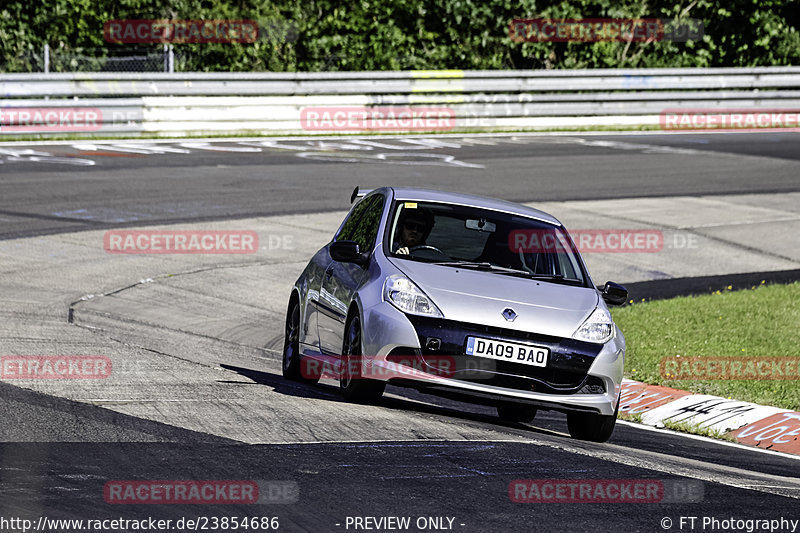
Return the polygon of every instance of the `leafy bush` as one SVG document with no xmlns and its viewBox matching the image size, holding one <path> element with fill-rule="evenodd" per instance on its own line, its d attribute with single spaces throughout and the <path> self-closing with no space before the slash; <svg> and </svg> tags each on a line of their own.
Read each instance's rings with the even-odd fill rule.
<svg viewBox="0 0 800 533">
<path fill-rule="evenodd" d="M 0 10 L 0 72 L 41 71 L 43 46 L 48 43 L 54 55 L 69 54 L 101 57 L 128 52 L 137 46 L 108 43 L 103 38 L 103 22 L 115 19 L 254 19 L 266 30 L 262 39 L 250 44 L 175 44 L 175 50 L 183 59 L 181 71 L 286 71 L 440 69 L 534 69 L 749 66 L 798 64 L 800 57 L 800 35 L 795 25 L 800 16 L 800 3 L 790 0 L 682 0 L 677 4 L 672 0 L 637 1 L 625 0 L 563 0 L 545 7 L 532 0 L 355 0 L 347 3 L 334 0 L 171 0 L 167 4 L 159 0 L 6 0 Z M 513 42 L 509 35 L 509 22 L 516 18 L 665 18 L 673 20 L 701 19 L 706 33 L 698 42 L 606 43 Z M 75 64 L 53 62 L 54 70 L 74 70 Z M 161 45 L 148 45 L 150 52 L 158 53 Z"/>
</svg>

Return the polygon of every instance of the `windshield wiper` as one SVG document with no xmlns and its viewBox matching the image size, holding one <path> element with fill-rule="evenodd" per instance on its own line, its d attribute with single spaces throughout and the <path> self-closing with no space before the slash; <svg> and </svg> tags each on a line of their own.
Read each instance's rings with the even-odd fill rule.
<svg viewBox="0 0 800 533">
<path fill-rule="evenodd" d="M 444 261 L 442 262 L 434 262 L 433 264 L 477 269 L 478 270 L 496 272 L 500 274 L 517 276 L 529 279 L 556 282 L 576 283 L 581 284 L 581 280 L 573 278 L 566 278 L 561 274 L 537 274 L 526 270 L 504 267 L 487 262 L 461 261 Z"/>
<path fill-rule="evenodd" d="M 470 267 L 470 266 L 478 268 L 482 267 L 491 268 L 492 264 L 488 262 L 480 262 L 461 260 L 452 260 L 450 261 L 436 261 L 432 263 L 434 264 L 448 266 L 465 266 Z"/>
<path fill-rule="evenodd" d="M 581 280 L 574 278 L 567 278 L 560 274 L 536 274 L 520 270 L 514 270 L 516 271 L 498 272 L 500 274 L 513 275 L 527 278 L 532 280 L 552 282 L 553 283 L 565 283 L 569 284 L 584 285 Z"/>
<path fill-rule="evenodd" d="M 433 262 L 433 264 L 447 266 L 471 268 L 488 271 L 509 272 L 516 272 L 527 273 L 527 272 L 495 265 L 489 262 L 480 262 L 461 260 L 457 260 L 455 261 L 447 261 Z"/>
</svg>

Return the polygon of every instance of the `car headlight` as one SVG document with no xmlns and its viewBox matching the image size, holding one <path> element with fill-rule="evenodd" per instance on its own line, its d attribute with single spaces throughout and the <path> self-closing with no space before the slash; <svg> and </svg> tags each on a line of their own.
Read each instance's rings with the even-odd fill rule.
<svg viewBox="0 0 800 533">
<path fill-rule="evenodd" d="M 614 332 L 614 323 L 609 313 L 602 309 L 596 308 L 580 327 L 576 331 L 573 335 L 574 339 L 596 343 L 604 343 L 612 337 Z"/>
<path fill-rule="evenodd" d="M 392 275 L 387 278 L 384 285 L 384 299 L 392 304 L 400 310 L 406 313 L 441 318 L 443 314 L 427 295 L 406 277 L 399 275 Z"/>
</svg>

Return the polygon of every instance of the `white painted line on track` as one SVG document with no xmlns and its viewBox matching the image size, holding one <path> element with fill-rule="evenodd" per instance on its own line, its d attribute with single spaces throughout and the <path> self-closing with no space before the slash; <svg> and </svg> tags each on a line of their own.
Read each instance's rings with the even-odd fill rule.
<svg viewBox="0 0 800 533">
<path fill-rule="evenodd" d="M 229 137 L 184 137 L 148 139 L 122 137 L 118 138 L 97 140 L 93 139 L 53 140 L 32 140 L 6 141 L 0 142 L 0 146 L 36 145 L 42 146 L 51 145 L 70 145 L 83 142 L 90 142 L 94 144 L 134 143 L 153 144 L 161 144 L 189 142 L 193 141 L 202 142 L 252 142 L 268 140 L 273 141 L 324 140 L 388 139 L 439 138 L 468 138 L 535 137 L 585 137 L 608 136 L 660 136 L 713 135 L 717 136 L 734 135 L 774 135 L 778 134 L 789 135 L 798 135 L 794 132 L 748 131 L 737 132 L 701 131 L 658 131 L 654 130 L 642 131 L 633 130 L 629 131 L 576 131 L 542 132 L 508 132 L 486 133 L 462 133 L 411 135 L 374 135 L 330 136 L 289 136 Z"/>
</svg>

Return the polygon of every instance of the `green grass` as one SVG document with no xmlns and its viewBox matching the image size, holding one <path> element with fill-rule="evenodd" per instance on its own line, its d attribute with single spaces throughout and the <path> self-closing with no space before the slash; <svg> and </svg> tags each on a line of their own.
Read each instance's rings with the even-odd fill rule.
<svg viewBox="0 0 800 533">
<path fill-rule="evenodd" d="M 678 422 L 667 420 L 664 423 L 664 427 L 671 430 L 697 435 L 734 442 L 736 442 L 736 439 L 722 431 L 688 423 L 683 421 Z"/>
<path fill-rule="evenodd" d="M 638 303 L 613 310 L 613 317 L 626 337 L 627 347 L 625 377 L 649 383 L 800 411 L 800 382 L 796 380 L 678 380 L 665 378 L 660 372 L 659 362 L 662 358 L 691 357 L 800 357 L 800 282 L 784 285 L 765 285 L 739 291 L 725 290 L 706 295 Z"/>
<path fill-rule="evenodd" d="M 641 413 L 630 414 L 621 412 L 619 412 L 617 418 L 621 420 L 638 423 L 643 423 L 643 414 Z"/>
</svg>

